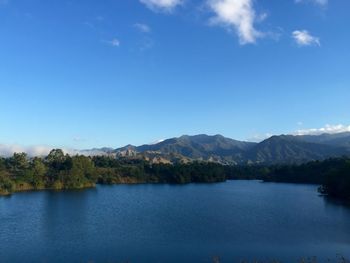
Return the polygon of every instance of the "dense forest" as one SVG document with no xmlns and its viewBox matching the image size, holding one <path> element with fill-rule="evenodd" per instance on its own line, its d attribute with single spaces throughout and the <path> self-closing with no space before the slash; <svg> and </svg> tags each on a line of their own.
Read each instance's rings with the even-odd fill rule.
<svg viewBox="0 0 350 263">
<path fill-rule="evenodd" d="M 46 158 L 30 158 L 24 153 L 15 153 L 11 158 L 0 158 L 0 195 L 8 194 L 18 191 L 49 189 L 78 189 L 92 187 L 97 183 L 104 184 L 137 183 L 175 183 L 173 184 L 196 182 L 220 182 L 225 181 L 228 177 L 227 170 L 224 166 L 213 163 L 205 163 L 195 162 L 187 164 L 152 164 L 146 161 L 138 159 L 117 159 L 112 157 L 104 156 L 87 157 L 80 155 L 73 156 L 65 155 L 61 149 L 54 149 Z"/>
<path fill-rule="evenodd" d="M 335 158 L 322 161 L 316 161 L 298 165 L 283 165 L 271 167 L 269 172 L 261 175 L 261 179 L 265 181 L 300 183 L 306 183 L 319 184 L 321 185 L 319 189 L 321 193 L 334 197 L 344 199 L 350 199 L 350 159 L 346 157 L 341 158 Z"/>
<path fill-rule="evenodd" d="M 231 177 L 228 179 L 258 179 L 267 182 L 303 183 L 306 184 L 319 184 L 320 186 L 319 191 L 323 194 L 330 195 L 328 196 L 344 199 L 350 199 L 350 158 L 346 157 L 340 158 L 333 158 L 322 161 L 315 161 L 297 165 L 289 165 L 283 164 L 279 165 L 263 166 L 256 165 L 250 166 L 240 166 L 232 167 L 230 173 Z"/>
<path fill-rule="evenodd" d="M 78 189 L 90 187 L 94 187 L 96 183 L 100 184 L 149 183 L 169 183 L 173 184 L 221 182 L 232 179 L 257 179 L 269 182 L 311 183 L 320 185 L 320 192 L 332 196 L 345 199 L 350 199 L 350 159 L 345 157 L 311 162 L 299 165 L 283 165 L 261 166 L 257 165 L 231 166 L 210 162 L 193 162 L 185 164 L 153 164 L 141 159 L 117 158 L 106 156 L 100 156 L 88 157 L 80 155 L 73 156 L 65 155 L 61 149 L 54 149 L 46 158 L 30 158 L 24 153 L 15 153 L 11 158 L 0 158 L 0 194 L 3 195 L 18 191 L 49 189 L 59 190 L 64 189 Z"/>
</svg>

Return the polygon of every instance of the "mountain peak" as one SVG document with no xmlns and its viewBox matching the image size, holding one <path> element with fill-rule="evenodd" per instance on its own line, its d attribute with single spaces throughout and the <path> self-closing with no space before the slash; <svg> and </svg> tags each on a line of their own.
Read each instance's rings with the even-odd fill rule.
<svg viewBox="0 0 350 263">
<path fill-rule="evenodd" d="M 128 145 L 114 151 L 118 153 L 127 151 L 134 156 L 134 153 L 145 156 L 150 155 L 153 159 L 155 154 L 159 157 L 169 158 L 169 156 L 174 156 L 195 160 L 214 161 L 233 164 L 242 163 L 300 163 L 315 160 L 319 160 L 344 155 L 350 154 L 350 133 L 338 135 L 333 134 L 321 135 L 296 136 L 287 134 L 275 135 L 259 143 L 246 142 L 230 139 L 219 134 L 213 135 L 202 134 L 194 135 L 184 135 L 172 138 L 153 144 L 148 144 L 136 147 L 132 145 Z"/>
</svg>

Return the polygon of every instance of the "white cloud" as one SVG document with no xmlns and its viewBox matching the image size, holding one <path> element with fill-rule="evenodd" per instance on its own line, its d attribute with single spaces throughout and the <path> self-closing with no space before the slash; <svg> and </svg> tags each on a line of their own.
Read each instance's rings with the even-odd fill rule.
<svg viewBox="0 0 350 263">
<path fill-rule="evenodd" d="M 27 147 L 13 144 L 7 145 L 9 144 L 0 144 L 0 156 L 6 156 L 4 157 L 12 156 L 14 152 L 15 153 L 25 152 L 26 153 L 30 156 L 44 156 L 48 154 L 52 148 L 45 146 L 29 146 Z"/>
<path fill-rule="evenodd" d="M 151 31 L 150 25 L 149 27 L 147 24 L 140 23 L 136 23 L 135 25 L 134 23 L 134 27 L 140 31 L 140 32 L 145 33 L 150 33 Z"/>
<path fill-rule="evenodd" d="M 215 25 L 220 25 L 226 27 L 229 31 L 233 30 L 237 32 L 239 39 L 241 44 L 255 43 L 257 38 L 262 36 L 262 33 L 255 29 L 254 24 L 257 18 L 253 6 L 252 0 L 208 0 L 208 4 L 210 8 L 216 15 L 210 19 L 211 23 Z"/>
<path fill-rule="evenodd" d="M 24 146 L 13 144 L 0 144 L 0 156 L 5 157 L 9 157 L 13 155 L 15 153 L 19 153 L 23 152 L 27 153 L 29 157 L 41 156 L 39 157 L 47 156 L 54 147 L 44 146 Z M 105 155 L 106 153 L 97 149 L 91 150 L 78 150 L 67 148 L 62 148 L 65 154 L 73 155 L 77 155 L 77 154 L 81 155 L 90 156 L 101 155 Z"/>
<path fill-rule="evenodd" d="M 111 39 L 113 40 L 107 40 L 107 41 L 105 40 L 101 41 L 113 47 L 119 47 L 120 45 L 120 41 L 116 38 Z"/>
<path fill-rule="evenodd" d="M 174 8 L 175 8 L 183 3 L 183 0 L 139 0 L 140 2 L 144 4 L 149 8 L 154 11 L 172 12 Z"/>
<path fill-rule="evenodd" d="M 348 126 L 341 124 L 337 124 L 339 125 L 326 125 L 325 127 L 317 128 L 305 129 L 299 130 L 294 133 L 294 135 L 318 135 L 326 133 L 333 134 L 345 132 L 350 132 L 350 125 Z"/>
<path fill-rule="evenodd" d="M 269 15 L 267 15 L 269 14 L 265 12 L 260 14 L 259 14 L 257 18 L 255 19 L 259 22 L 262 22 L 266 20 Z"/>
<path fill-rule="evenodd" d="M 271 133 L 266 133 L 264 134 L 255 134 L 249 138 L 248 137 L 247 141 L 254 142 L 260 142 L 265 140 L 266 139 L 270 138 L 270 137 L 274 135 Z"/>
<path fill-rule="evenodd" d="M 311 35 L 307 30 L 296 30 L 292 32 L 292 37 L 296 42 L 299 46 L 313 46 L 311 45 L 321 46 L 319 38 Z"/>
<path fill-rule="evenodd" d="M 309 2 L 311 2 L 318 5 L 322 6 L 326 6 L 328 4 L 328 0 L 295 0 L 296 3 Z"/>
<path fill-rule="evenodd" d="M 117 39 L 115 38 L 111 40 L 110 43 L 111 45 L 115 47 L 119 47 L 120 45 L 120 41 Z"/>
<path fill-rule="evenodd" d="M 154 141 L 148 144 L 150 145 L 154 145 L 162 142 L 166 140 L 164 139 L 161 139 Z"/>
<path fill-rule="evenodd" d="M 141 42 L 139 44 L 139 50 L 141 51 L 145 51 L 154 47 L 155 43 L 155 42 L 152 38 L 146 37 L 144 38 L 143 38 Z"/>
</svg>

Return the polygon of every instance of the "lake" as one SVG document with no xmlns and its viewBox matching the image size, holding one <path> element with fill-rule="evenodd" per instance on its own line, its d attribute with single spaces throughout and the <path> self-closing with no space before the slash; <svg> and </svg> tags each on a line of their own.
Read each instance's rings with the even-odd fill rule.
<svg viewBox="0 0 350 263">
<path fill-rule="evenodd" d="M 286 262 L 294 262 L 303 257 L 317 256 L 322 261 L 328 258 L 335 259 L 338 254 L 350 258 L 350 208 L 330 201 L 317 194 L 317 186 L 288 184 L 264 183 L 257 181 L 229 181 L 225 183 L 211 184 L 168 185 L 130 185 L 100 186 L 82 191 L 52 192 L 48 191 L 20 193 L 0 198 L 0 262 L 167 262 L 212 262 L 213 257 L 219 256 L 222 262 L 236 262 L 243 259 L 250 260 L 256 259 L 265 260 L 277 259 Z"/>
</svg>

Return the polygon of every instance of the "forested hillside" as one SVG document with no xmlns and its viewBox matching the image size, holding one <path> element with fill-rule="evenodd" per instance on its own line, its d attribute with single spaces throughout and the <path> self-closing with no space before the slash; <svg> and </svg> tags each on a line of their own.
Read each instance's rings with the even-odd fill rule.
<svg viewBox="0 0 350 263">
<path fill-rule="evenodd" d="M 181 160 L 185 160 L 214 161 L 223 164 L 235 165 L 256 164 L 270 165 L 275 164 L 299 164 L 319 160 L 324 160 L 329 158 L 340 157 L 344 155 L 350 156 L 350 133 L 347 132 L 339 134 L 326 134 L 301 136 L 285 135 L 273 136 L 258 143 L 234 140 L 220 135 L 208 136 L 210 135 L 198 135 L 190 136 L 186 135 L 176 138 L 168 139 L 155 144 L 147 145 L 143 145 L 138 147 L 130 145 L 112 151 L 118 156 L 123 156 L 147 158 L 152 159 L 156 153 L 158 157 L 171 162 Z M 107 153 L 112 153 L 109 149 Z"/>
</svg>

